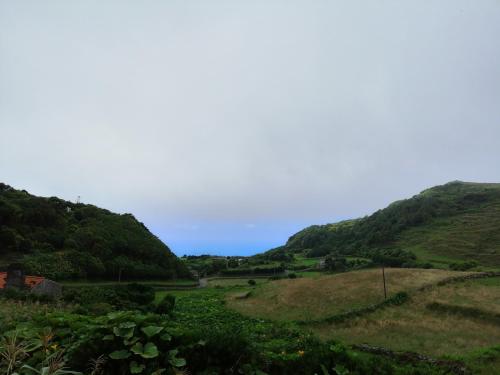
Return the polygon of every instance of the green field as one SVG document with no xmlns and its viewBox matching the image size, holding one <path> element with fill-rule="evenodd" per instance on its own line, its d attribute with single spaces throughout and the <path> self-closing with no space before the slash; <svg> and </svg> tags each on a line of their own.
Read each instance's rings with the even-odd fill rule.
<svg viewBox="0 0 500 375">
<path fill-rule="evenodd" d="M 320 258 L 308 258 L 304 256 L 296 255 L 292 264 L 294 266 L 305 266 L 313 268 L 319 264 Z"/>
</svg>

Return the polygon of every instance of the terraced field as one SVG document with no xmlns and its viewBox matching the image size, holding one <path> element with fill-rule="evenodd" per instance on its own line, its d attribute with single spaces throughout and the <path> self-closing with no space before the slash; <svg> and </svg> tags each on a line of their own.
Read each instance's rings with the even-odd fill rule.
<svg viewBox="0 0 500 375">
<path fill-rule="evenodd" d="M 385 269 L 390 296 L 400 291 L 408 291 L 410 299 L 401 305 L 389 306 L 337 323 L 322 323 L 320 319 L 381 302 L 384 297 L 380 270 L 367 270 L 314 278 L 272 281 L 256 287 L 247 298 L 235 298 L 233 294 L 226 294 L 227 307 L 249 316 L 283 321 L 312 320 L 302 326 L 304 330 L 312 332 L 324 340 L 334 339 L 352 345 L 366 344 L 399 352 L 404 351 L 418 353 L 437 358 L 446 357 L 462 361 L 475 374 L 500 374 L 500 276 L 462 281 L 455 281 L 437 286 L 438 281 L 475 273 L 414 269 Z"/>
<path fill-rule="evenodd" d="M 325 324 L 310 328 L 323 339 L 336 338 L 352 344 L 366 343 L 398 350 L 413 351 L 433 356 L 446 355 L 461 355 L 467 352 L 500 344 L 500 277 L 496 277 L 449 284 L 413 294 L 410 302 L 399 306 L 386 308 L 341 324 Z M 438 308 L 432 308 L 437 304 Z"/>
<path fill-rule="evenodd" d="M 272 281 L 255 289 L 249 298 L 235 300 L 228 298 L 229 306 L 243 314 L 255 317 L 279 320 L 306 320 L 319 319 L 344 312 L 382 302 L 384 298 L 381 269 L 372 269 L 315 278 L 303 278 Z M 428 270 L 418 269 L 400 269 L 393 268 L 385 270 L 388 293 L 388 297 L 402 291 L 412 291 L 424 285 L 431 284 L 449 277 L 463 275 L 468 273 L 432 269 Z"/>
</svg>

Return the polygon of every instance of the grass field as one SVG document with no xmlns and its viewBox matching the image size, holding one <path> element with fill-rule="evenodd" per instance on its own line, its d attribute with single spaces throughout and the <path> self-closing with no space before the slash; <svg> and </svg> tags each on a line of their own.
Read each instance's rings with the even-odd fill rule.
<svg viewBox="0 0 500 375">
<path fill-rule="evenodd" d="M 308 258 L 304 256 L 299 255 L 295 255 L 294 258 L 293 265 L 296 266 L 301 266 L 314 267 L 319 263 L 320 259 L 321 258 Z"/>
<path fill-rule="evenodd" d="M 298 320 L 319 319 L 343 312 L 363 307 L 383 301 L 384 297 L 381 271 L 377 269 L 372 269 L 313 278 L 303 278 L 279 280 L 270 282 L 256 288 L 250 298 L 239 300 L 227 299 L 230 307 L 244 314 L 256 317 L 278 320 Z M 440 270 L 404 269 L 393 269 L 386 269 L 386 281 L 389 297 L 401 291 L 411 291 L 421 286 L 434 283 L 445 278 L 455 275 L 460 275 L 465 273 Z"/>
<path fill-rule="evenodd" d="M 401 306 L 386 308 L 341 324 L 326 324 L 311 328 L 316 334 L 325 339 L 335 338 L 351 344 L 367 343 L 376 346 L 381 346 L 397 350 L 413 351 L 433 356 L 450 355 L 459 355 L 479 349 L 494 346 L 500 344 L 500 324 L 496 321 L 482 318 L 476 313 L 468 315 L 458 315 L 452 312 L 429 310 L 428 305 L 434 301 L 449 306 L 457 306 L 476 309 L 491 315 L 500 313 L 500 278 L 485 279 L 449 284 L 414 294 L 410 302 Z"/>
</svg>

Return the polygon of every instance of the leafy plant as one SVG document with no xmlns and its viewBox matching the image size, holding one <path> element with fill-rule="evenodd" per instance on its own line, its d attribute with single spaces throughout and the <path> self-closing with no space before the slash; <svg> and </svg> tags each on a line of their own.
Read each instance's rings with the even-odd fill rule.
<svg viewBox="0 0 500 375">
<path fill-rule="evenodd" d="M 0 364 L 5 370 L 7 375 L 12 374 L 18 366 L 22 364 L 22 362 L 28 355 L 31 350 L 27 342 L 20 340 L 18 336 L 18 332 L 16 331 L 8 334 L 2 337 L 0 344 L 0 355 L 1 359 Z"/>
<path fill-rule="evenodd" d="M 68 374 L 77 375 L 82 375 L 82 373 L 66 369 L 62 351 L 57 351 L 46 357 L 46 358 L 41 364 L 38 368 L 27 365 L 22 366 L 22 370 L 27 370 L 28 373 L 42 375 L 70 375 Z"/>
<path fill-rule="evenodd" d="M 164 297 L 157 306 L 155 310 L 156 313 L 161 314 L 171 314 L 173 311 L 175 306 L 175 302 L 176 302 L 175 296 L 169 294 Z"/>
</svg>

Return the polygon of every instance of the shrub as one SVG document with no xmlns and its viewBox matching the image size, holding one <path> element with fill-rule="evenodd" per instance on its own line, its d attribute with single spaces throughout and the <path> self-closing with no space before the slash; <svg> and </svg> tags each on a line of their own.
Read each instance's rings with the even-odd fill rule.
<svg viewBox="0 0 500 375">
<path fill-rule="evenodd" d="M 249 281 L 248 279 L 248 283 L 250 286 L 254 286 L 256 285 L 256 281 L 252 279 L 250 279 Z"/>
<path fill-rule="evenodd" d="M 175 306 L 175 296 L 171 295 L 166 295 L 163 299 L 156 307 L 155 312 L 158 314 L 166 315 L 167 314 L 171 314 Z"/>
<path fill-rule="evenodd" d="M 40 295 L 31 293 L 29 290 L 25 289 L 11 288 L 0 291 L 0 296 L 6 299 L 20 301 L 33 302 L 50 303 L 54 301 L 53 297 L 49 295 L 41 294 Z"/>
<path fill-rule="evenodd" d="M 173 368 L 186 366 L 185 360 L 177 357 L 178 351 L 172 339 L 172 335 L 166 327 L 166 322 L 156 315 L 149 314 L 145 315 L 132 312 L 116 312 L 100 317 L 92 318 L 70 315 L 66 315 L 64 320 L 59 322 L 56 315 L 51 320 L 68 326 L 66 329 L 62 326 L 59 332 L 70 346 L 68 353 L 70 353 L 69 364 L 72 368 L 82 369 L 87 367 L 90 358 L 98 358 L 103 354 L 107 360 L 103 365 L 102 373 L 109 375 L 138 374 L 169 373 L 173 373 Z"/>
<path fill-rule="evenodd" d="M 294 273 L 289 273 L 288 276 L 288 278 L 293 279 L 297 278 L 297 275 Z"/>
<path fill-rule="evenodd" d="M 193 331 L 184 338 L 185 349 L 182 352 L 183 356 L 188 358 L 189 371 L 194 374 L 228 374 L 234 372 L 228 372 L 223 370 L 236 369 L 245 363 L 250 362 L 255 353 L 252 352 L 253 345 L 248 336 L 243 330 L 241 324 L 225 324 L 221 326 L 207 327 Z M 240 373 L 238 370 L 233 373 Z M 250 375 L 255 372 L 249 372 Z"/>
<path fill-rule="evenodd" d="M 373 257 L 373 261 L 377 264 L 384 265 L 388 267 L 400 267 L 404 264 L 415 262 L 416 258 L 415 254 L 410 251 L 399 249 L 382 249 L 374 252 Z"/>
<path fill-rule="evenodd" d="M 111 304 L 103 302 L 100 302 L 89 305 L 87 308 L 87 312 L 88 314 L 99 315 L 104 315 L 114 310 L 114 308 Z"/>
<path fill-rule="evenodd" d="M 452 263 L 448 266 L 451 270 L 460 271 L 464 271 L 469 270 L 478 266 L 478 262 L 476 261 L 466 261 L 468 262 L 456 263 Z"/>
<path fill-rule="evenodd" d="M 273 281 L 278 280 L 284 279 L 286 277 L 282 275 L 277 275 L 269 277 L 269 280 Z"/>
<path fill-rule="evenodd" d="M 99 303 L 104 303 L 112 305 L 115 309 L 132 310 L 136 309 L 143 310 L 154 301 L 154 289 L 148 286 L 137 284 L 122 285 L 107 287 L 91 287 L 65 288 L 63 291 L 63 299 L 67 302 L 81 305 L 85 307 Z"/>
<path fill-rule="evenodd" d="M 26 290 L 22 290 L 15 288 L 6 288 L 1 292 L 0 296 L 10 300 L 26 300 L 28 293 Z"/>
</svg>

